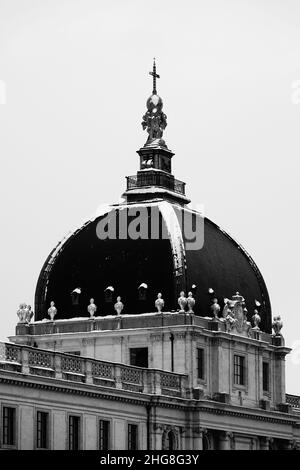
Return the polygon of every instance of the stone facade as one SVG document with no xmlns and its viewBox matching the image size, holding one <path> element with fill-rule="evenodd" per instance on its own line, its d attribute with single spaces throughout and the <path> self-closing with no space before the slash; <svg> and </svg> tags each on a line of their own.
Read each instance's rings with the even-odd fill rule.
<svg viewBox="0 0 300 470">
<path fill-rule="evenodd" d="M 287 403 L 285 392 L 284 358 L 289 351 L 283 340 L 269 334 L 258 332 L 251 338 L 226 332 L 223 323 L 189 314 L 167 313 L 160 314 L 128 315 L 118 319 L 111 317 L 34 322 L 28 325 L 18 324 L 16 336 L 10 338 L 11 342 L 0 344 L 0 403 L 3 423 L 5 409 L 14 408 L 15 438 L 13 445 L 5 445 L 1 436 L 2 448 L 37 449 L 37 413 L 42 410 L 47 416 L 47 449 L 70 449 L 70 416 L 78 417 L 78 446 L 82 449 L 101 449 L 99 425 L 102 420 L 109 422 L 108 448 L 113 449 L 128 449 L 131 425 L 136 426 L 136 446 L 140 449 L 179 449 L 183 450 L 214 449 L 291 449 L 300 446 L 300 418 L 298 397 L 290 398 L 291 405 Z M 133 366 L 131 350 L 140 351 L 147 349 L 147 367 Z M 236 383 L 237 364 L 236 357 L 243 358 L 243 383 Z M 263 363 L 268 364 L 268 390 L 264 390 Z"/>
</svg>

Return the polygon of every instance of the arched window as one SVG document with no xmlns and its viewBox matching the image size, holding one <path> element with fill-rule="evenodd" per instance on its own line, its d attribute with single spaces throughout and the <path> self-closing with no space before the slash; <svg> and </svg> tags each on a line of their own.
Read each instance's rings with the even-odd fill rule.
<svg viewBox="0 0 300 470">
<path fill-rule="evenodd" d="M 162 449 L 165 450 L 176 450 L 176 438 L 175 433 L 171 430 L 167 431 L 164 432 L 163 436 Z"/>
<path fill-rule="evenodd" d="M 210 443 L 209 438 L 207 434 L 204 434 L 202 440 L 203 450 L 210 450 Z"/>
</svg>

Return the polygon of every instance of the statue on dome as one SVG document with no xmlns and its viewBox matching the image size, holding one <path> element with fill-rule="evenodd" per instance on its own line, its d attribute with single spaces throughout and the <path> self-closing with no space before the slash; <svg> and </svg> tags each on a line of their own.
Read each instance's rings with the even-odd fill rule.
<svg viewBox="0 0 300 470">
<path fill-rule="evenodd" d="M 90 299 L 90 303 L 87 308 L 87 309 L 90 315 L 90 318 L 94 318 L 95 314 L 96 310 L 97 312 L 97 307 L 94 302 L 94 299 L 92 298 Z"/>
<path fill-rule="evenodd" d="M 226 331 L 229 332 L 231 332 L 234 327 L 234 326 L 236 322 L 236 318 L 235 320 L 234 314 L 232 310 L 230 310 L 229 309 L 228 314 L 225 320 Z"/>
<path fill-rule="evenodd" d="M 117 302 L 115 303 L 114 308 L 117 313 L 118 316 L 120 316 L 122 311 L 124 307 L 124 304 L 122 303 L 121 298 L 119 295 L 117 298 Z"/>
<path fill-rule="evenodd" d="M 152 105 L 143 117 L 142 126 L 144 131 L 146 129 L 149 135 L 147 143 L 150 143 L 157 139 L 161 139 L 163 135 L 163 131 L 167 125 L 167 120 L 166 122 L 167 117 L 164 113 L 157 108 Z"/>
<path fill-rule="evenodd" d="M 183 291 L 180 292 L 180 297 L 178 299 L 178 303 L 180 308 L 179 313 L 185 313 L 185 309 L 187 305 L 187 298 L 185 296 L 185 292 Z"/>
<path fill-rule="evenodd" d="M 188 294 L 187 301 L 188 309 L 188 313 L 194 313 L 193 309 L 195 305 L 195 300 L 193 296 L 193 293 L 190 291 Z"/>
<path fill-rule="evenodd" d="M 50 316 L 50 320 L 53 321 L 54 321 L 54 317 L 55 317 L 57 313 L 57 309 L 56 309 L 54 301 L 51 301 L 50 304 L 50 308 L 48 310 L 48 315 Z"/>
<path fill-rule="evenodd" d="M 282 336 L 281 330 L 283 326 L 283 321 L 282 323 L 281 316 L 279 315 L 273 317 L 272 327 L 274 331 L 275 336 Z"/>
<path fill-rule="evenodd" d="M 159 314 L 160 313 L 161 313 L 164 306 L 164 300 L 162 298 L 162 294 L 160 293 L 158 293 L 157 298 L 155 302 L 155 306 L 157 309 Z"/>
<path fill-rule="evenodd" d="M 222 316 L 220 320 L 225 323 L 225 327 L 227 332 L 230 332 L 235 322 L 234 314 L 232 310 L 233 305 L 231 300 L 227 298 L 224 298 L 224 306 L 222 312 Z"/>
<path fill-rule="evenodd" d="M 248 310 L 245 306 L 245 300 L 243 296 L 236 292 L 236 294 L 232 296 L 233 314 L 235 322 L 232 325 L 232 330 L 236 333 L 240 334 L 244 336 L 250 336 L 251 324 L 247 319 Z"/>
<path fill-rule="evenodd" d="M 225 321 L 228 315 L 231 315 L 232 312 L 231 307 L 231 303 L 230 299 L 226 298 L 224 298 L 224 307 L 223 307 L 221 320 L 224 321 Z"/>
</svg>

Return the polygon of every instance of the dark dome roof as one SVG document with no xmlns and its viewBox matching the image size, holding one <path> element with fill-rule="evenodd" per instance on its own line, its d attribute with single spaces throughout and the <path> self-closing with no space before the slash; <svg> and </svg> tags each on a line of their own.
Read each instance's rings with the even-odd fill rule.
<svg viewBox="0 0 300 470">
<path fill-rule="evenodd" d="M 230 298 L 238 291 L 244 296 L 249 313 L 249 319 L 253 314 L 256 299 L 261 303 L 262 331 L 271 332 L 271 308 L 267 289 L 261 274 L 254 262 L 244 249 L 225 232 L 208 219 L 179 205 L 164 201 L 155 201 L 146 203 L 120 204 L 98 212 L 94 217 L 64 239 L 50 254 L 43 267 L 37 284 L 35 300 L 36 321 L 45 318 L 50 301 L 54 300 L 58 311 L 56 318 L 64 318 L 88 316 L 87 306 L 91 297 L 98 307 L 97 315 L 113 313 L 113 306 L 116 296 L 120 295 L 125 305 L 124 313 L 139 313 L 147 311 L 154 311 L 154 302 L 158 292 L 162 292 L 165 303 L 165 310 L 178 310 L 177 299 L 181 290 L 188 292 L 194 283 L 197 287 L 195 293 L 196 303 L 195 314 L 209 317 L 211 300 L 207 289 L 213 288 L 221 306 L 224 298 Z M 142 208 L 144 212 L 142 220 L 148 223 L 148 231 L 142 239 L 99 238 L 97 230 L 99 221 L 109 220 L 109 227 L 120 227 L 120 215 L 133 209 Z M 183 215 L 185 220 L 192 220 L 193 227 L 197 227 L 197 236 L 204 228 L 204 244 L 196 249 L 189 241 L 180 222 Z M 147 237 L 151 230 L 151 218 L 155 213 L 159 215 L 162 233 L 156 238 Z M 71 292 L 80 285 L 82 292 L 78 306 L 71 302 Z M 138 287 L 145 282 L 149 288 L 145 298 L 138 295 Z M 114 286 L 113 297 L 106 297 L 104 291 L 109 286 Z M 130 215 L 127 221 L 126 227 L 135 219 Z"/>
</svg>

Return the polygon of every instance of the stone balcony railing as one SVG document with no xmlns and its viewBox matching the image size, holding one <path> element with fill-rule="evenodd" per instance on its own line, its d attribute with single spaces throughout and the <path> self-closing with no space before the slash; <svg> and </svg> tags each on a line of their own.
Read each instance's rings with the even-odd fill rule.
<svg viewBox="0 0 300 470">
<path fill-rule="evenodd" d="M 286 394 L 286 403 L 292 406 L 294 408 L 298 408 L 296 409 L 300 410 L 300 396 L 288 394 Z"/>
<path fill-rule="evenodd" d="M 96 360 L 69 354 L 23 346 L 11 343 L 0 343 L 0 371 L 8 371 L 25 374 L 31 376 L 38 376 L 70 382 L 75 382 L 90 385 L 107 387 L 116 389 L 127 390 L 148 394 L 152 394 L 185 398 L 187 390 L 187 377 L 186 375 L 154 369 L 141 368 L 118 363 Z"/>
<path fill-rule="evenodd" d="M 152 171 L 150 170 L 145 173 L 141 171 L 136 175 L 128 176 L 126 177 L 127 181 L 127 190 L 137 189 L 152 186 L 158 187 L 165 188 L 180 194 L 185 195 L 185 183 L 179 180 L 175 179 L 173 175 L 160 171 Z"/>
<path fill-rule="evenodd" d="M 226 332 L 226 327 L 223 321 L 215 321 L 208 317 L 202 317 L 187 313 L 183 314 L 176 312 L 162 312 L 164 313 L 132 314 L 117 316 L 107 315 L 109 316 L 99 316 L 92 318 L 82 318 L 59 319 L 53 321 L 47 320 L 29 323 L 18 323 L 16 327 L 16 335 L 41 335 L 71 333 L 82 333 L 94 331 L 100 331 L 145 328 L 178 326 L 183 325 L 192 325 L 199 326 L 208 330 Z M 250 334 L 251 338 L 267 342 L 268 343 L 274 343 L 274 337 L 270 334 L 263 332 L 259 330 L 251 329 Z"/>
</svg>

